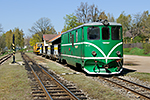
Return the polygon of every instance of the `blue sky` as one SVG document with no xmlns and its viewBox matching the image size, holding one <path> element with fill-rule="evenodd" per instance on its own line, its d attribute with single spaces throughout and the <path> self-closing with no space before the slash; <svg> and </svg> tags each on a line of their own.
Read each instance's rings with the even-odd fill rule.
<svg viewBox="0 0 150 100">
<path fill-rule="evenodd" d="M 131 15 L 139 13 L 141 13 L 148 10 L 150 14 L 150 0 L 0 0 L 0 24 L 2 24 L 3 30 L 5 32 L 15 28 L 16 27 L 23 30 L 25 35 L 26 36 L 32 34 L 27 30 L 32 27 L 35 22 L 39 19 L 43 17 L 46 17 L 50 19 L 52 24 L 56 30 L 57 32 L 61 32 L 62 29 L 64 25 L 64 21 L 63 17 L 67 16 L 65 15 L 68 14 L 75 13 L 75 10 L 80 6 L 81 2 L 87 2 L 89 6 L 90 5 L 94 4 L 97 5 L 99 10 L 104 11 L 105 11 L 106 14 L 109 13 L 114 15 L 115 19 L 119 17 L 119 16 L 124 10 L 126 15 L 131 14 Z"/>
</svg>

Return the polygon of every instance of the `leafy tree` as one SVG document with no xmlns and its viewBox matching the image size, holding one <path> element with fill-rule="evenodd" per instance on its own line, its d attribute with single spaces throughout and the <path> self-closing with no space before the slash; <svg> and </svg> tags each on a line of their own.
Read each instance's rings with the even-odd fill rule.
<svg viewBox="0 0 150 100">
<path fill-rule="evenodd" d="M 104 11 L 102 12 L 101 12 L 98 19 L 103 19 L 101 20 L 107 19 L 107 16 Z"/>
<path fill-rule="evenodd" d="M 141 20 L 142 20 L 141 25 L 142 23 L 142 31 L 143 29 L 142 33 L 146 36 L 150 38 L 150 15 L 148 11 L 144 11 L 141 17 L 142 17 Z"/>
<path fill-rule="evenodd" d="M 78 23 L 77 21 L 77 17 L 73 14 L 69 14 L 71 15 L 66 15 L 66 17 L 64 17 L 65 22 L 64 29 L 62 31 L 64 32 L 78 26 L 82 24 L 83 23 Z"/>
<path fill-rule="evenodd" d="M 30 45 L 33 46 L 37 43 L 35 42 L 41 42 L 42 40 L 43 39 L 39 36 L 40 35 L 36 33 L 36 34 L 33 35 L 29 42 L 30 42 Z"/>
<path fill-rule="evenodd" d="M 56 29 L 55 31 L 54 27 L 53 25 L 50 29 L 48 26 L 47 31 L 45 34 L 57 34 Z"/>
<path fill-rule="evenodd" d="M 6 45 L 8 49 L 11 49 L 12 43 L 12 38 L 13 34 L 12 30 L 10 30 L 6 32 L 5 35 L 5 39 Z"/>
<path fill-rule="evenodd" d="M 15 34 L 15 46 L 18 47 L 23 48 L 24 46 L 24 37 L 23 39 L 24 34 L 22 30 L 19 30 L 19 28 L 15 28 L 13 31 L 13 34 Z"/>
<path fill-rule="evenodd" d="M 3 35 L 0 34 L 0 50 L 2 52 L 6 46 L 5 39 L 5 34 L 1 34 Z M 0 23 L 0 33 L 4 32 L 3 31 L 2 25 Z"/>
<path fill-rule="evenodd" d="M 32 26 L 30 30 L 29 28 L 29 31 L 35 34 L 35 33 L 38 34 L 42 39 L 43 34 L 56 34 L 56 32 L 54 28 L 51 23 L 50 19 L 48 18 L 43 17 L 45 18 L 40 18 L 39 20 L 35 22 L 33 26 Z M 51 30 L 51 28 L 52 28 L 52 29 Z M 52 32 L 52 30 L 53 30 L 53 31 Z"/>
<path fill-rule="evenodd" d="M 12 32 L 12 30 L 6 32 L 5 35 L 5 39 L 6 45 L 8 49 L 11 49 L 12 45 L 13 40 L 12 42 L 13 38 L 12 39 L 14 33 L 15 37 L 15 46 L 18 47 L 23 48 L 24 46 L 24 37 L 23 39 L 24 34 L 22 30 L 19 30 L 19 28 L 15 28 Z"/>
<path fill-rule="evenodd" d="M 122 24 L 123 30 L 123 35 L 124 35 L 126 31 L 130 30 L 131 26 L 131 22 L 132 18 L 131 20 L 131 15 L 127 15 L 127 17 L 124 12 L 124 10 L 116 20 L 118 24 L 119 23 Z"/>
<path fill-rule="evenodd" d="M 2 34 L 0 37 L 0 51 L 3 52 L 5 47 L 6 47 L 5 36 L 5 34 Z"/>
<path fill-rule="evenodd" d="M 137 38 L 136 36 L 132 42 L 134 43 L 138 43 L 143 40 L 142 39 L 140 36 L 137 36 Z"/>
</svg>

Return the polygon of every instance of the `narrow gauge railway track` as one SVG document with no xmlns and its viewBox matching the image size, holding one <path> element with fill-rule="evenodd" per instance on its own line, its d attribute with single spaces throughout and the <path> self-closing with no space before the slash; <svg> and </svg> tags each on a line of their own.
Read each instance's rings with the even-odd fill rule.
<svg viewBox="0 0 150 100">
<path fill-rule="evenodd" d="M 9 54 L 5 56 L 1 58 L 0 59 L 0 65 L 1 65 L 13 55 L 11 54 Z"/>
<path fill-rule="evenodd" d="M 116 85 L 121 88 L 125 88 L 124 89 L 133 93 L 136 95 L 137 95 L 144 99 L 149 100 L 150 100 L 150 88 L 148 87 L 143 86 L 141 85 L 127 80 L 114 76 L 110 78 L 106 78 L 104 77 L 98 76 L 98 78 L 105 80 L 108 82 L 109 82 Z"/>
<path fill-rule="evenodd" d="M 65 85 L 64 85 L 61 83 L 54 77 L 50 74 L 43 68 L 40 66 L 33 60 L 26 55 L 27 54 L 22 53 L 22 56 L 25 62 L 25 64 L 26 64 L 31 68 L 32 72 L 34 75 L 39 84 L 40 88 L 39 86 L 38 89 L 35 89 L 34 92 L 31 93 L 35 95 L 34 96 L 40 97 L 36 99 L 40 99 L 44 100 L 42 99 L 55 100 L 81 100 L 79 99 L 84 100 L 88 98 L 82 93 L 81 92 L 81 91 L 76 89 L 76 88 Z M 37 84 L 36 86 L 38 86 Z"/>
</svg>

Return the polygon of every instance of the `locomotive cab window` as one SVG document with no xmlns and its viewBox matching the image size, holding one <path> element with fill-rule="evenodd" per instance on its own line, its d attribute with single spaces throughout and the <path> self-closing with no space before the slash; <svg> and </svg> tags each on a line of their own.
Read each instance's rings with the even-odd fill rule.
<svg viewBox="0 0 150 100">
<path fill-rule="evenodd" d="M 78 31 L 76 31 L 76 42 L 78 42 Z"/>
<path fill-rule="evenodd" d="M 70 32 L 70 44 L 72 41 L 72 34 Z"/>
<path fill-rule="evenodd" d="M 105 40 L 109 40 L 110 36 L 109 29 L 108 27 L 103 27 L 102 30 L 102 39 Z"/>
<path fill-rule="evenodd" d="M 90 27 L 87 29 L 88 39 L 89 40 L 99 40 L 100 38 L 100 29 L 97 27 Z"/>
<path fill-rule="evenodd" d="M 121 38 L 121 32 L 120 27 L 119 27 L 115 26 L 117 27 L 112 27 L 111 30 L 112 36 L 112 40 L 120 40 Z"/>
</svg>

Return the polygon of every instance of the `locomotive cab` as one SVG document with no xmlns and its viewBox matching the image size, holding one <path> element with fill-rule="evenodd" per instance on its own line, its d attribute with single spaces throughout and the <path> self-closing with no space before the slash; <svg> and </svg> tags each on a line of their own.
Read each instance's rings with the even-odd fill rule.
<svg viewBox="0 0 150 100">
<path fill-rule="evenodd" d="M 110 25 L 106 26 L 105 25 L 101 26 L 89 26 L 84 29 L 88 30 L 85 32 L 87 33 L 84 40 L 85 41 L 87 42 L 85 46 L 84 47 L 84 56 L 89 58 L 84 59 L 84 70 L 89 73 L 94 74 L 98 73 L 107 74 L 116 74 L 121 72 L 119 71 L 122 71 L 123 60 L 123 56 L 122 33 L 121 34 L 122 27 L 120 26 Z M 90 58 L 88 57 L 92 57 Z"/>
</svg>

